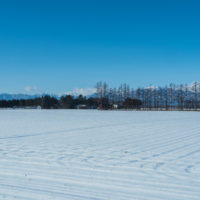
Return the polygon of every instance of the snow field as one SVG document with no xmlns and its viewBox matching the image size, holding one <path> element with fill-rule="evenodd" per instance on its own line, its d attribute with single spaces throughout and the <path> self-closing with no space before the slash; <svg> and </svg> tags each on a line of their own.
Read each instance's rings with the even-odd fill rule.
<svg viewBox="0 0 200 200">
<path fill-rule="evenodd" d="M 111 111 L 69 110 L 0 110 L 0 199 L 11 200 L 105 200 L 200 200 L 200 133 L 199 112 L 148 112 Z"/>
</svg>

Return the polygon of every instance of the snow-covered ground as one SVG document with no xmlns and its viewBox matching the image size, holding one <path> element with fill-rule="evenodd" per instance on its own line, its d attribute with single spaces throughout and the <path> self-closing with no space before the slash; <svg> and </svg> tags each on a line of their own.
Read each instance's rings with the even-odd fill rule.
<svg viewBox="0 0 200 200">
<path fill-rule="evenodd" d="M 200 200 L 200 112 L 140 112 L 108 111 L 54 110 L 0 110 L 0 200 L 11 200 L 15 199 L 22 200 Z"/>
</svg>

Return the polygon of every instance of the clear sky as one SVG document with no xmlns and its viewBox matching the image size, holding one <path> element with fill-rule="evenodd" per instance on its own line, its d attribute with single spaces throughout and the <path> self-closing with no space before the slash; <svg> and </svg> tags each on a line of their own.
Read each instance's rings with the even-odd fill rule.
<svg viewBox="0 0 200 200">
<path fill-rule="evenodd" d="M 134 87 L 151 85 L 164 85 L 171 82 L 180 83 L 188 83 L 199 80 L 200 74 L 200 0 L 192 0 L 110 0 L 0 0 L 0 92 L 6 92 L 13 93 L 29 91 L 36 92 L 38 91 L 56 93 L 60 93 L 77 88 L 92 88 L 98 80 L 104 80 L 112 85 L 118 85 L 125 82 Z"/>
</svg>

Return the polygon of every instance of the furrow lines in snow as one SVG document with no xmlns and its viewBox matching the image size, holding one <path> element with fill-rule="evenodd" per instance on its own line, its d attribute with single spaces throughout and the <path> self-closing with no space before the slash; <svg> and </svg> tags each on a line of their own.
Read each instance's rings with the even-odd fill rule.
<svg viewBox="0 0 200 200">
<path fill-rule="evenodd" d="M 33 111 L 13 110 L 13 111 L 0 111 L 0 199 L 11 200 L 52 200 L 150 200 L 199 200 L 200 194 L 200 164 L 199 160 L 200 154 L 200 127 L 198 120 L 200 113 L 191 112 L 108 112 L 67 110 L 59 111 Z"/>
</svg>

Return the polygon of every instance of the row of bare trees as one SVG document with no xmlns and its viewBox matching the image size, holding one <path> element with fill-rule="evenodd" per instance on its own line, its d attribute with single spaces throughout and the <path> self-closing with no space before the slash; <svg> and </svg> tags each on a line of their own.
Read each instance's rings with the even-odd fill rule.
<svg viewBox="0 0 200 200">
<path fill-rule="evenodd" d="M 118 87 L 113 88 L 108 86 L 107 82 L 98 82 L 96 85 L 96 95 L 99 100 L 99 104 L 103 106 L 103 102 L 108 101 L 112 105 L 122 105 L 125 100 L 130 99 L 136 99 L 141 101 L 142 103 L 141 109 L 154 110 L 196 110 L 200 109 L 200 82 L 195 82 L 191 85 L 184 84 L 177 85 L 173 84 L 163 87 L 157 87 L 151 86 L 144 88 L 132 88 L 126 84 L 122 84 Z"/>
</svg>

